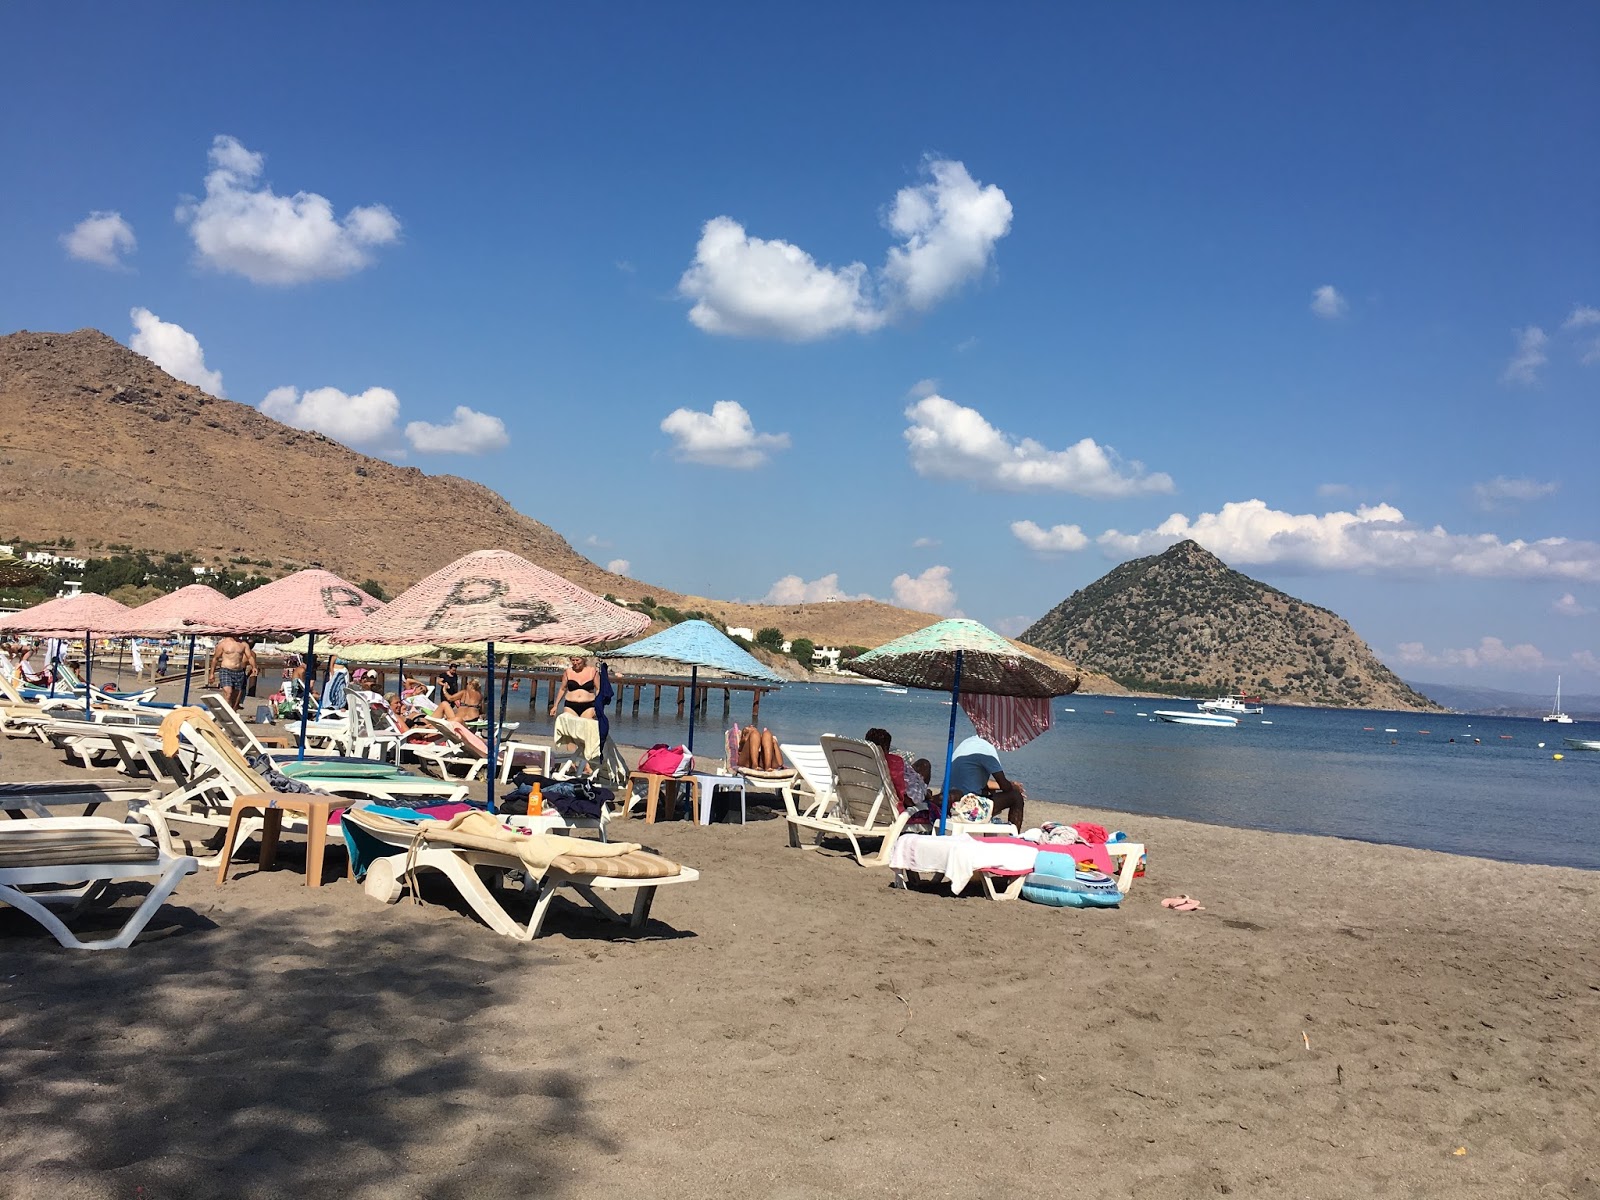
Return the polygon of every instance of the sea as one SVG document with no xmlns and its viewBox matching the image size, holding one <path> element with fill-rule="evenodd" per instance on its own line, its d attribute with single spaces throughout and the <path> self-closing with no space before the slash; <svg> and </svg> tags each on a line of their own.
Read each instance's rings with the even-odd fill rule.
<svg viewBox="0 0 1600 1200">
<path fill-rule="evenodd" d="M 1193 709 L 1193 701 L 1075 695 L 1054 700 L 1054 727 L 1031 744 L 1002 756 L 1008 775 L 1023 782 L 1031 797 L 1058 803 L 1279 832 L 1317 834 L 1510 861 L 1600 870 L 1600 753 L 1570 750 L 1565 737 L 1600 739 L 1600 721 L 1551 726 L 1536 719 L 1270 706 L 1260 717 L 1241 717 L 1237 728 L 1191 727 L 1156 721 L 1155 709 Z M 942 766 L 952 709 L 947 694 L 911 690 L 899 696 L 861 685 L 791 684 L 762 698 L 759 720 L 783 742 L 815 742 L 824 732 L 858 736 L 874 725 L 890 730 L 896 749 Z M 625 713 L 613 719 L 613 736 L 631 745 L 683 742 L 688 718 L 650 714 L 648 696 L 638 718 Z M 721 758 L 722 734 L 730 722 L 748 723 L 750 701 L 735 694 L 730 715 L 723 717 L 721 693 L 713 693 L 707 716 L 696 721 L 695 744 L 703 756 Z M 974 732 L 964 713 L 956 710 L 957 741 Z"/>
</svg>

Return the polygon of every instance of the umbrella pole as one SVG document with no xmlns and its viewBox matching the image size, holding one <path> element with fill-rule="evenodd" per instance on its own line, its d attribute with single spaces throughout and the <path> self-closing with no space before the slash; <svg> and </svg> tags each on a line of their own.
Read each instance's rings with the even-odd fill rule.
<svg viewBox="0 0 1600 1200">
<path fill-rule="evenodd" d="M 305 673 L 302 681 L 303 688 L 300 725 L 298 743 L 297 760 L 303 761 L 305 757 L 309 711 L 311 700 L 311 690 L 315 677 L 315 633 L 307 633 L 307 656 Z"/>
<path fill-rule="evenodd" d="M 691 665 L 690 705 L 689 720 L 687 739 L 687 748 L 692 754 L 694 741 L 695 718 L 698 705 L 697 680 L 698 665 Z"/>
<path fill-rule="evenodd" d="M 488 760 L 486 794 L 488 811 L 492 814 L 496 812 L 495 799 L 495 784 L 498 771 L 497 724 L 495 719 L 494 700 L 495 677 L 494 668 L 494 642 L 487 642 L 486 670 L 487 694 L 485 698 L 485 714 L 488 719 L 487 742 Z"/>
<path fill-rule="evenodd" d="M 508 651 L 505 677 L 502 682 L 499 712 L 499 721 L 502 726 L 506 723 L 508 702 L 509 698 L 512 668 L 511 661 L 512 655 Z"/>
<path fill-rule="evenodd" d="M 85 716 L 86 720 L 92 719 L 91 712 L 92 677 L 93 656 L 92 639 L 90 633 L 86 630 L 85 639 L 85 677 L 84 684 Z"/>
<path fill-rule="evenodd" d="M 951 714 L 947 744 L 947 751 L 942 796 L 939 835 L 944 836 L 946 832 L 949 806 L 954 743 L 959 706 L 960 684 L 963 660 L 963 651 L 957 650 L 955 655 L 954 676 L 951 697 Z"/>
<path fill-rule="evenodd" d="M 188 706 L 190 698 L 190 692 L 191 680 L 194 662 L 195 645 L 197 635 L 191 634 L 189 638 L 188 653 L 182 702 L 182 706 Z"/>
</svg>

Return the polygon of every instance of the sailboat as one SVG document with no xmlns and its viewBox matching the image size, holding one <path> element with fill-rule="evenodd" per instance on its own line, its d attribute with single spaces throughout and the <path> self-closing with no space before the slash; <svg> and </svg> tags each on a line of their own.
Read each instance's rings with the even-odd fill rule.
<svg viewBox="0 0 1600 1200">
<path fill-rule="evenodd" d="M 1546 723 L 1573 724 L 1573 718 L 1561 710 L 1561 677 L 1559 674 L 1554 704 L 1551 713 L 1540 719 Z"/>
</svg>

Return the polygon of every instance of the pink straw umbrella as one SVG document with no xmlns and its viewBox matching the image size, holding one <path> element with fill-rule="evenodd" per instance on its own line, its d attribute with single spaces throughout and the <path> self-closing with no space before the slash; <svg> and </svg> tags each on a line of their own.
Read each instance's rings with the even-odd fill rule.
<svg viewBox="0 0 1600 1200">
<path fill-rule="evenodd" d="M 195 582 L 129 611 L 126 625 L 116 631 L 117 635 L 128 637 L 165 637 L 187 634 L 189 644 L 182 704 L 189 703 L 196 634 L 192 628 L 192 623 L 218 617 L 231 602 L 229 598 L 215 589 Z"/>
<path fill-rule="evenodd" d="M 375 614 L 332 635 L 335 643 L 435 644 L 465 642 L 487 642 L 488 794 L 489 809 L 494 812 L 494 787 L 497 758 L 494 688 L 494 643 L 586 645 L 636 636 L 650 625 L 648 617 L 602 599 L 575 584 L 506 550 L 482 550 L 466 555 L 415 584 Z"/>
<path fill-rule="evenodd" d="M 94 593 L 83 593 L 76 596 L 57 598 L 0 619 L 0 632 L 19 632 L 61 638 L 83 636 L 85 640 L 85 689 L 84 704 L 86 718 L 90 713 L 92 688 L 92 633 L 105 633 L 122 624 L 132 610 L 108 597 Z"/>
<path fill-rule="evenodd" d="M 315 634 L 336 634 L 357 624 L 381 607 L 380 602 L 349 582 L 325 570 L 314 568 L 294 573 L 238 597 L 213 616 L 185 624 L 186 630 L 193 633 L 250 636 L 305 634 L 307 638 L 306 694 L 300 724 L 298 755 L 303 760 L 310 703 L 310 686 L 315 676 Z"/>
</svg>

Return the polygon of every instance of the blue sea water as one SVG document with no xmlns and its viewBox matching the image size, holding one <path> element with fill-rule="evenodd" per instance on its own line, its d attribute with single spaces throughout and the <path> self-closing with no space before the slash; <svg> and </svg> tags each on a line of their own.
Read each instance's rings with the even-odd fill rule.
<svg viewBox="0 0 1600 1200">
<path fill-rule="evenodd" d="M 1563 737 L 1600 738 L 1600 722 L 1554 727 L 1536 719 L 1275 707 L 1230 729 L 1171 725 L 1140 713 L 1193 707 L 1182 701 L 1076 695 L 1055 700 L 1055 727 L 1026 747 L 1003 756 L 1010 774 L 1024 782 L 1031 796 L 1055 802 L 1282 832 L 1321 834 L 1514 861 L 1600 869 L 1600 753 L 1569 750 Z M 891 730 L 897 748 L 942 764 L 951 710 L 946 695 L 914 691 L 898 696 L 856 685 L 793 684 L 763 698 L 760 717 L 782 742 L 813 742 L 827 731 L 857 736 L 876 724 Z M 614 721 L 614 736 L 633 745 L 683 741 L 687 723 L 668 713 L 652 718 L 647 697 L 639 718 L 624 713 Z M 708 717 L 697 723 L 696 744 L 703 754 L 720 757 L 719 736 L 729 721 L 748 721 L 748 698 L 723 719 L 720 696 L 713 696 Z M 957 712 L 957 740 L 973 732 L 964 714 Z"/>
</svg>

